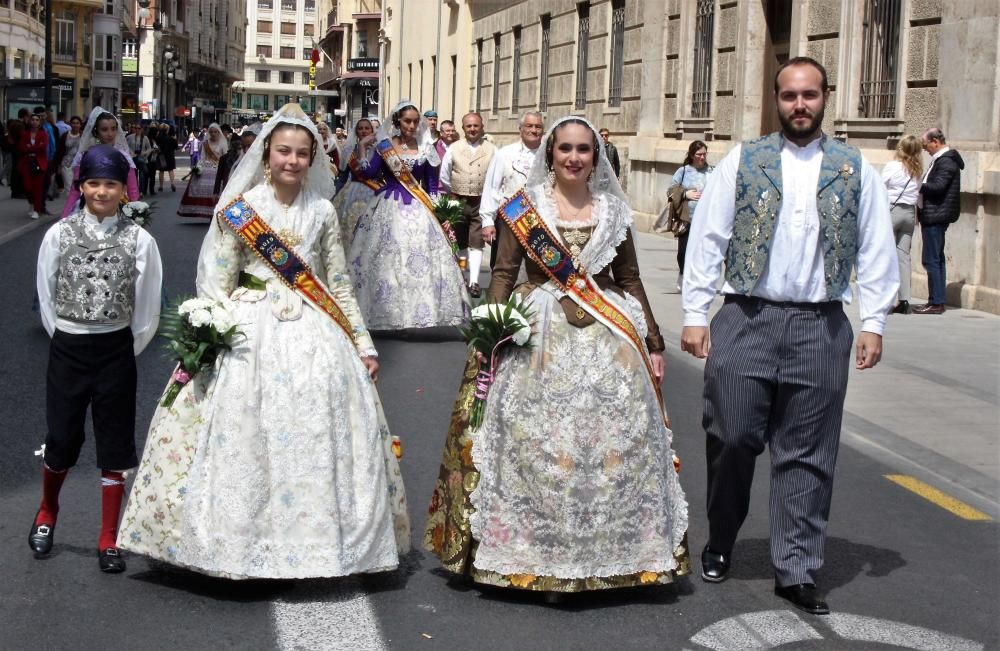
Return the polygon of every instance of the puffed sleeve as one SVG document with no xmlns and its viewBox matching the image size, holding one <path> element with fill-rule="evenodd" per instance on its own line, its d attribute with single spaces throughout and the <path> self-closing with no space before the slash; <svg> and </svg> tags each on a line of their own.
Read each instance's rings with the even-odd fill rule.
<svg viewBox="0 0 1000 651">
<path fill-rule="evenodd" d="M 162 262 L 155 239 L 146 230 L 140 230 L 136 258 L 137 278 L 135 288 L 135 307 L 131 324 L 134 342 L 134 353 L 137 357 L 155 336 L 160 316 L 162 289 Z"/>
<path fill-rule="evenodd" d="M 233 232 L 216 217 L 212 222 L 203 241 L 198 260 L 196 286 L 198 296 L 222 303 L 228 303 L 230 296 L 237 286 L 240 272 L 244 266 L 247 253 L 245 246 Z"/>
<path fill-rule="evenodd" d="M 523 249 L 506 222 L 501 219 L 496 221 L 497 234 L 499 243 L 499 248 L 496 263 L 492 273 L 490 286 L 487 292 L 488 300 L 495 303 L 503 303 L 510 297 L 517 280 L 523 257 Z"/>
<path fill-rule="evenodd" d="M 359 307 L 355 297 L 341 238 L 341 231 L 335 209 L 329 201 L 322 200 L 318 209 L 327 213 L 326 218 L 322 220 L 324 231 L 321 238 L 321 253 L 325 274 L 324 280 L 339 307 L 351 323 L 355 341 L 361 357 L 377 357 L 377 351 L 366 327 Z"/>
<path fill-rule="evenodd" d="M 438 194 L 440 190 L 439 174 L 440 170 L 440 166 L 435 166 L 425 161 L 424 168 L 424 186 L 428 194 L 434 196 Z"/>
<path fill-rule="evenodd" d="M 384 161 L 373 145 L 371 149 L 371 153 L 367 161 L 359 165 L 353 170 L 356 175 L 363 179 L 378 179 L 383 175 Z"/>
<path fill-rule="evenodd" d="M 77 183 L 79 176 L 79 167 L 78 165 L 73 168 L 73 181 L 69 190 L 67 199 L 64 205 L 61 217 L 66 218 L 75 210 L 79 207 L 80 199 L 81 194 Z"/>
<path fill-rule="evenodd" d="M 43 325 L 50 338 L 55 332 L 57 318 L 55 303 L 55 294 L 59 265 L 60 229 L 58 223 L 49 228 L 44 237 L 39 252 L 36 270 L 36 288 L 39 301 L 39 310 Z"/>
<path fill-rule="evenodd" d="M 624 241 L 617 247 L 615 257 L 611 265 L 615 284 L 638 300 L 642 307 L 648 330 L 646 341 L 647 346 L 650 352 L 663 352 L 665 345 L 654 317 L 640 276 L 637 256 L 630 229 Z"/>
</svg>

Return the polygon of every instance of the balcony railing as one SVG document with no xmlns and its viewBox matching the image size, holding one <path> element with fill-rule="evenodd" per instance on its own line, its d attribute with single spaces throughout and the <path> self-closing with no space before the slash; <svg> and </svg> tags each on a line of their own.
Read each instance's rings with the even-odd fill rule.
<svg viewBox="0 0 1000 651">
<path fill-rule="evenodd" d="M 317 68 L 316 81 L 317 87 L 337 79 L 341 74 L 341 69 L 339 63 L 332 62 L 324 57 L 322 65 Z"/>
<path fill-rule="evenodd" d="M 77 50 L 75 40 L 64 40 L 56 39 L 53 45 L 53 55 L 54 59 L 62 62 L 75 63 L 77 55 Z"/>
</svg>

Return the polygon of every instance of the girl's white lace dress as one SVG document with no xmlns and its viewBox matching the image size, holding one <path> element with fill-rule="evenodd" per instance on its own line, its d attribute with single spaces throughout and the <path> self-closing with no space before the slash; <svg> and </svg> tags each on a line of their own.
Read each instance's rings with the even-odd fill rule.
<svg viewBox="0 0 1000 651">
<path fill-rule="evenodd" d="M 231 304 L 245 337 L 218 359 L 214 370 L 202 373 L 185 386 L 171 408 L 157 408 L 119 533 L 120 547 L 206 574 L 232 578 L 293 578 L 337 576 L 396 568 L 399 555 L 409 549 L 409 526 L 404 489 L 378 395 L 353 343 L 339 326 L 280 283 L 273 274 L 225 225 L 213 220 L 202 248 L 198 265 L 198 295 Z M 269 186 L 259 185 L 244 194 L 249 202 L 325 283 L 350 320 L 366 354 L 375 353 L 350 287 L 336 213 L 329 201 L 305 189 L 287 210 L 276 201 Z M 266 282 L 266 289 L 251 289 L 238 283 L 242 271 Z"/>
</svg>

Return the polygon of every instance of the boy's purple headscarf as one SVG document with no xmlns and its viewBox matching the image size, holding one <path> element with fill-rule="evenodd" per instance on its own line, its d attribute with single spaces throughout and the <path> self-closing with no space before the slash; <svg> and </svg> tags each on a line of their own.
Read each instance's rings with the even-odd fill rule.
<svg viewBox="0 0 1000 651">
<path fill-rule="evenodd" d="M 113 146 L 101 144 L 89 148 L 81 157 L 78 179 L 80 184 L 89 179 L 111 179 L 126 184 L 130 167 L 128 161 L 123 154 Z"/>
</svg>

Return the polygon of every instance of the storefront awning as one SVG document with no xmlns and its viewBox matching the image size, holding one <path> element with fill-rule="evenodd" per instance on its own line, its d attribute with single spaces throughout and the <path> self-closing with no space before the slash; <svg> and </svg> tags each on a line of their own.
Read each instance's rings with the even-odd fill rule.
<svg viewBox="0 0 1000 651">
<path fill-rule="evenodd" d="M 378 79 L 380 74 L 376 71 L 358 71 L 354 72 L 348 72 L 344 73 L 340 76 L 340 80 L 343 81 L 354 79 Z"/>
</svg>

